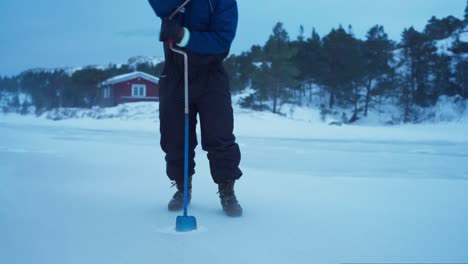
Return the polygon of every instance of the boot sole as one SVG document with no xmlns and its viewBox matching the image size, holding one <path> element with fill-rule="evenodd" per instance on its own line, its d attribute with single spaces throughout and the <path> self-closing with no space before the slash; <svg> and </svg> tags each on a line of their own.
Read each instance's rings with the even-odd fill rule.
<svg viewBox="0 0 468 264">
<path fill-rule="evenodd" d="M 241 217 L 243 215 L 243 211 L 237 212 L 233 212 L 226 210 L 223 209 L 224 213 L 228 216 L 234 218 Z"/>
<path fill-rule="evenodd" d="M 181 211 L 183 210 L 183 206 L 182 208 L 168 207 L 168 211 L 172 212 L 176 212 Z"/>
<path fill-rule="evenodd" d="M 184 210 L 183 209 L 183 205 L 182 203 L 181 207 L 170 207 L 172 206 L 168 205 L 168 211 L 172 212 L 176 212 Z M 188 206 L 190 206 L 190 200 L 188 203 Z"/>
</svg>

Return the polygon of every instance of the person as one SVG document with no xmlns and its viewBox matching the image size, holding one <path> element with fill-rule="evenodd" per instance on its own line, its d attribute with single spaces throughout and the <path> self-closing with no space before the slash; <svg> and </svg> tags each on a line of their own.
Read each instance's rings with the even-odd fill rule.
<svg viewBox="0 0 468 264">
<path fill-rule="evenodd" d="M 164 43 L 165 65 L 159 82 L 160 96 L 160 107 L 159 111 L 161 140 L 161 148 L 165 152 L 166 172 L 169 178 L 178 187 L 167 207 L 171 212 L 183 209 L 184 159 L 184 67 L 183 56 L 172 51 L 169 47 L 168 42 L 176 43 L 176 48 L 184 50 L 188 54 L 190 127 L 189 128 L 189 189 L 188 202 L 192 198 L 192 177 L 195 173 L 195 149 L 197 145 L 196 126 L 198 113 L 201 129 L 201 143 L 203 150 L 208 151 L 207 155 L 213 180 L 218 186 L 220 200 L 224 212 L 229 216 L 237 217 L 242 215 L 243 211 L 236 197 L 234 190 L 235 181 L 241 178 L 242 173 L 239 167 L 241 156 L 240 150 L 233 132 L 234 124 L 228 76 L 223 65 L 223 61 L 228 54 L 236 33 L 238 18 L 237 0 L 192 0 L 171 19 L 171 14 L 183 4 L 186 0 L 148 0 L 157 16 L 162 19 L 160 35 L 160 41 Z"/>
</svg>

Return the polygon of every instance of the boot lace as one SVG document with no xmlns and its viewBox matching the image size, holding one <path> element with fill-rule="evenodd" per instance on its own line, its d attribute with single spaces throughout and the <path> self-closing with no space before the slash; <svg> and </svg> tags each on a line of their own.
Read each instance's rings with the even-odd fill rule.
<svg viewBox="0 0 468 264">
<path fill-rule="evenodd" d="M 234 205 L 238 204 L 238 201 L 235 195 L 229 195 L 224 197 L 223 196 L 223 200 L 225 204 L 230 205 Z"/>
<path fill-rule="evenodd" d="M 184 195 L 183 192 L 182 192 L 178 190 L 173 196 L 173 198 L 174 200 L 183 199 Z"/>
</svg>

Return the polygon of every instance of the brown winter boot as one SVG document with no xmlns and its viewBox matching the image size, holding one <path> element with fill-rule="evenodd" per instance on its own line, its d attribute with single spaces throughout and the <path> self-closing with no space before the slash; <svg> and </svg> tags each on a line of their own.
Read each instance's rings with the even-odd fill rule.
<svg viewBox="0 0 468 264">
<path fill-rule="evenodd" d="M 235 180 L 224 183 L 218 184 L 219 194 L 221 202 L 222 207 L 225 214 L 231 217 L 238 217 L 242 216 L 243 212 L 243 210 L 238 201 L 235 195 L 234 190 L 234 186 Z"/>
<path fill-rule="evenodd" d="M 168 210 L 171 211 L 179 211 L 183 209 L 184 207 L 184 186 L 183 182 L 177 182 L 176 181 L 175 186 L 177 186 L 177 190 L 168 204 Z M 189 205 L 191 201 L 192 181 L 192 177 L 189 177 L 188 190 L 188 203 Z"/>
</svg>

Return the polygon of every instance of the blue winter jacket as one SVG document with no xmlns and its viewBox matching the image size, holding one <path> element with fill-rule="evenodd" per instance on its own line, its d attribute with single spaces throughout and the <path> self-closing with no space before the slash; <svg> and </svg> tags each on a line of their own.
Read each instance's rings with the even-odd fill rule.
<svg viewBox="0 0 468 264">
<path fill-rule="evenodd" d="M 192 0 L 185 9 L 185 14 L 179 13 L 179 18 L 185 27 L 190 31 L 190 38 L 188 44 L 184 47 L 193 52 L 201 54 L 219 54 L 227 52 L 229 50 L 236 33 L 238 18 L 237 0 Z M 166 18 L 186 0 L 148 0 L 156 14 L 161 18 Z"/>
</svg>

